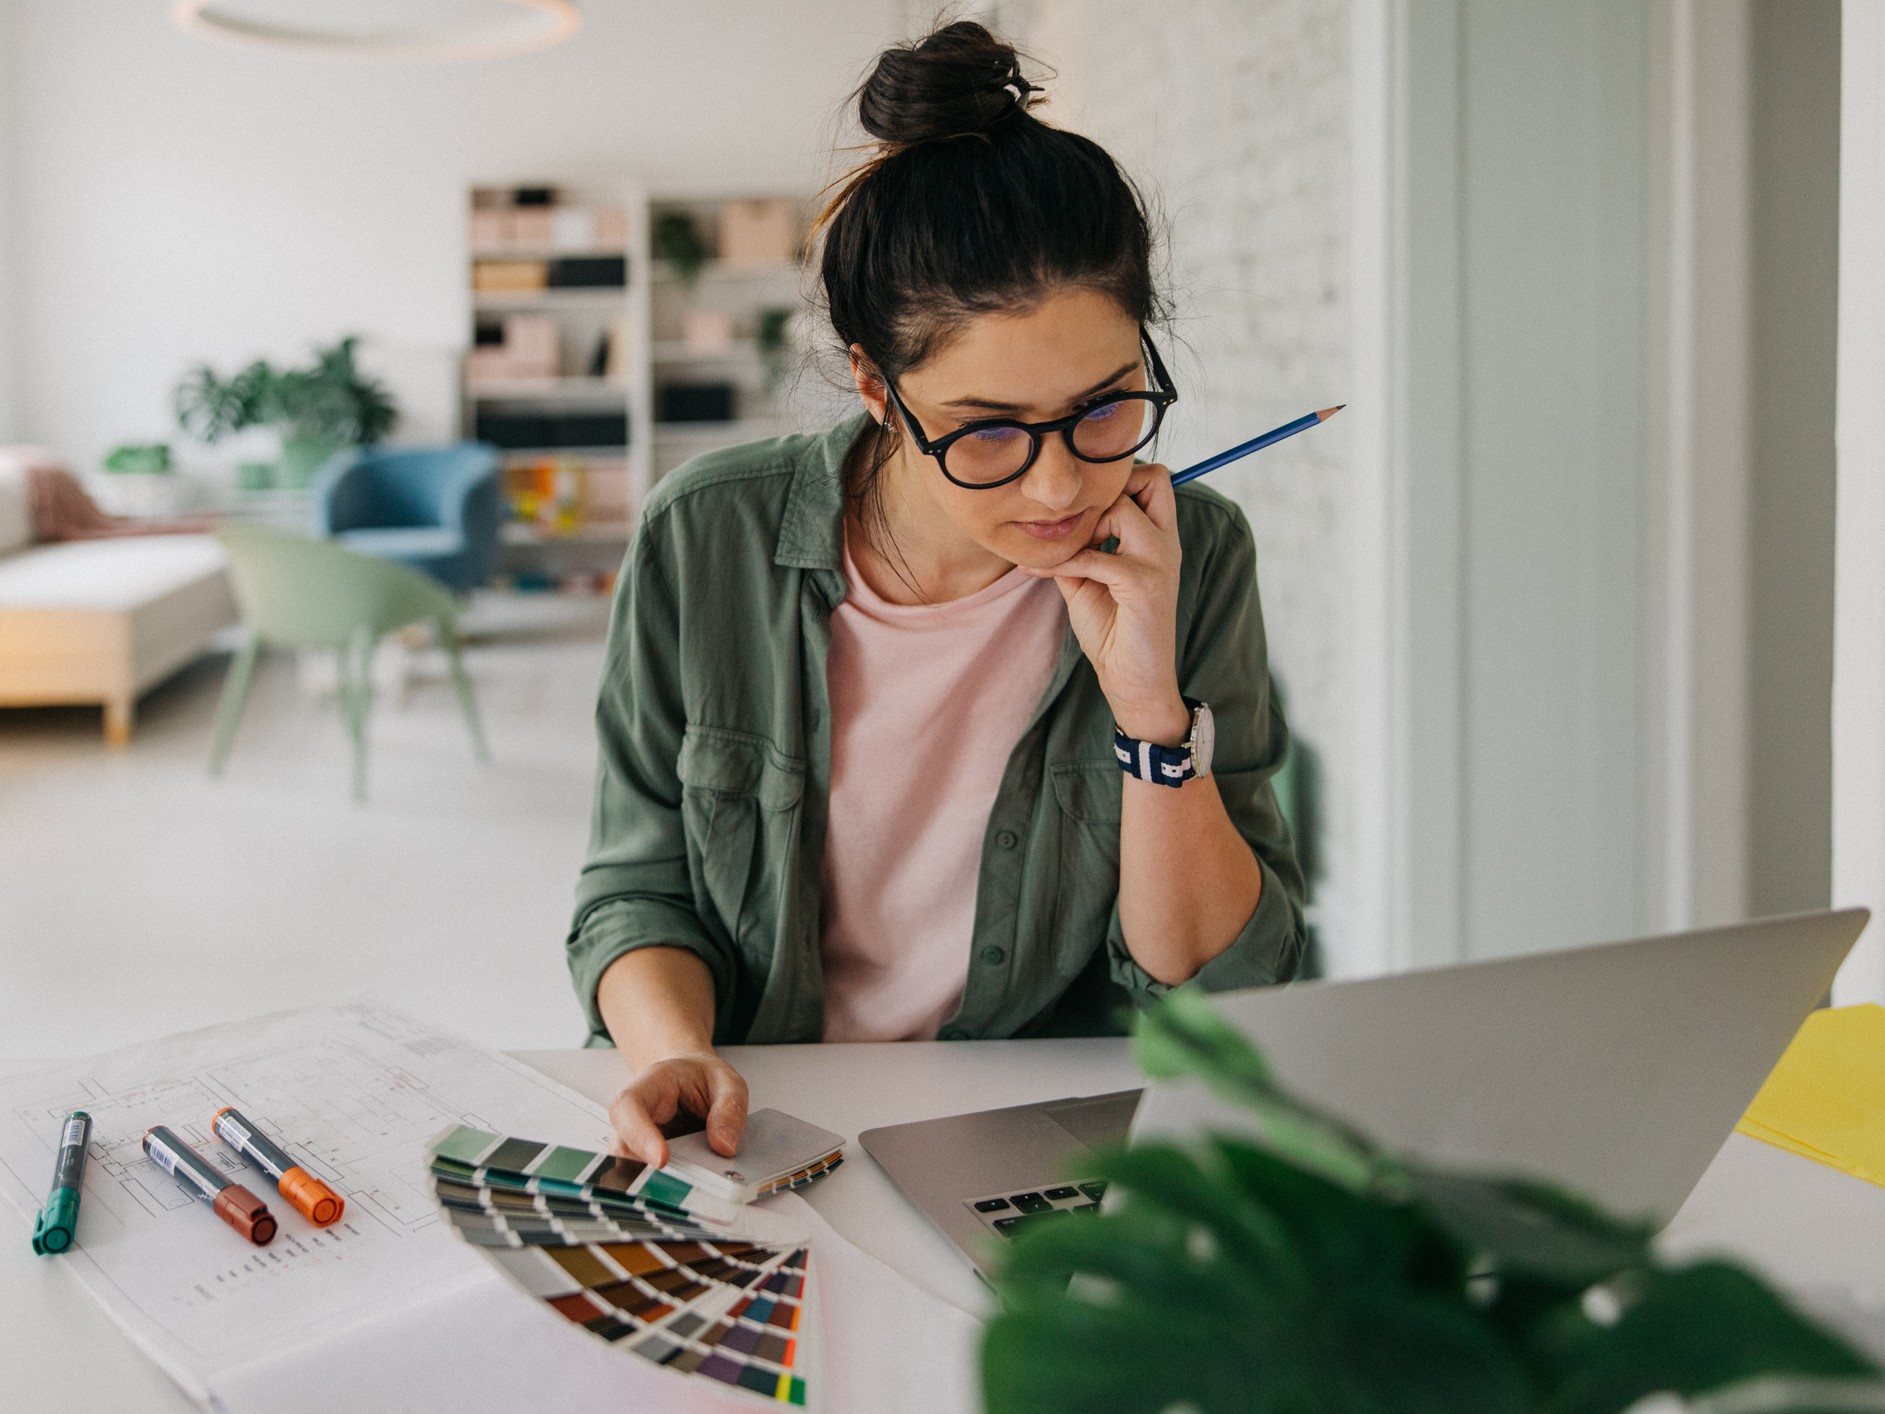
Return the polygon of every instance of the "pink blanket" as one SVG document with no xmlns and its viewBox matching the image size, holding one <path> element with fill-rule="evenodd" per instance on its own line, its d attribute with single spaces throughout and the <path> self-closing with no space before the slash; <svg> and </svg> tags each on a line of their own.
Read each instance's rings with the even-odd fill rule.
<svg viewBox="0 0 1885 1414">
<path fill-rule="evenodd" d="M 49 455 L 33 449 L 13 449 L 16 456 L 31 451 L 36 454 L 23 457 L 36 540 L 46 542 L 161 534 L 201 534 L 215 529 L 214 518 L 198 517 L 144 520 L 109 515 L 99 508 L 75 476 Z"/>
</svg>

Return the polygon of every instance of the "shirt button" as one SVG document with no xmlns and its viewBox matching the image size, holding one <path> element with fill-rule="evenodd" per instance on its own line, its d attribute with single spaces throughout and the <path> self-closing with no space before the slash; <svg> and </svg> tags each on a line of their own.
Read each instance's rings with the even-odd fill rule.
<svg viewBox="0 0 1885 1414">
<path fill-rule="evenodd" d="M 982 961 L 991 966 L 999 964 L 1005 960 L 1006 952 L 1001 946 L 989 945 L 982 949 L 980 955 Z"/>
<path fill-rule="evenodd" d="M 996 842 L 1002 849 L 1014 849 L 1019 842 L 1019 838 L 1013 831 L 1003 830 L 996 835 Z"/>
</svg>

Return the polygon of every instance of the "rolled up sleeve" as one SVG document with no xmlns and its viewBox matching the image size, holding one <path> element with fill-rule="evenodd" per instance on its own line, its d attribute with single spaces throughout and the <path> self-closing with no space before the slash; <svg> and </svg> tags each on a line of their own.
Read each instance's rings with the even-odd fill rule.
<svg viewBox="0 0 1885 1414">
<path fill-rule="evenodd" d="M 1193 500 L 1191 521 L 1203 533 L 1185 535 L 1187 559 L 1198 566 L 1190 586 L 1181 586 L 1181 624 L 1185 626 L 1179 666 L 1183 693 L 1212 705 L 1216 736 L 1212 773 L 1227 812 L 1261 865 L 1262 889 L 1255 910 L 1231 945 L 1201 968 L 1192 982 L 1211 992 L 1266 985 L 1293 980 L 1301 964 L 1305 945 L 1303 911 L 1305 884 L 1289 826 L 1276 800 L 1270 779 L 1286 760 L 1290 735 L 1271 683 L 1257 580 L 1255 542 L 1244 516 L 1223 498 L 1206 493 Z M 1139 966 L 1128 949 L 1115 905 L 1107 939 L 1111 978 L 1140 1004 L 1171 989 Z M 1182 612 L 1187 587 L 1193 603 L 1189 615 Z"/>
<path fill-rule="evenodd" d="M 680 617 L 660 538 L 665 517 L 644 518 L 627 555 L 615 598 L 597 709 L 598 764 L 588 853 L 578 882 L 576 911 L 566 944 L 569 973 L 589 1026 L 591 1046 L 611 1041 L 596 1002 L 602 973 L 621 956 L 645 946 L 678 947 L 699 956 L 712 975 L 719 1017 L 728 1013 L 737 976 L 731 940 L 699 914 L 691 877 L 677 764 L 686 723 Z"/>
</svg>

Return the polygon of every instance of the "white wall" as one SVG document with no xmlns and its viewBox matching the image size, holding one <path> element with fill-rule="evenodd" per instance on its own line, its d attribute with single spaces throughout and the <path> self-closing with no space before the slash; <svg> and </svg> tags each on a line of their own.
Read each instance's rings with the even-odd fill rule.
<svg viewBox="0 0 1885 1414">
<path fill-rule="evenodd" d="M 1847 5 L 1842 13 L 1836 457 L 1837 469 L 1833 723 L 1833 901 L 1885 913 L 1885 558 L 1879 551 L 1885 540 L 1885 85 L 1885 5 Z M 1885 919 L 1876 916 L 1836 980 L 1833 999 L 1839 1003 L 1885 1002 Z"/>
<path fill-rule="evenodd" d="M 14 11 L 8 3 L 0 3 L 0 445 L 17 439 L 17 413 L 15 267 L 13 256 L 17 204 L 14 193 L 13 165 L 15 114 L 14 104 L 15 76 Z"/>
<path fill-rule="evenodd" d="M 542 54 L 489 63 L 430 67 L 308 57 L 207 43 L 172 29 L 162 0 L 3 0 L 13 31 L 4 67 L 16 91 L 11 134 L 19 215 L 10 267 L 18 271 L 18 317 L 0 324 L 21 371 L 17 433 L 50 444 L 85 467 L 117 441 L 175 436 L 168 396 L 180 374 L 198 359 L 222 366 L 257 355 L 292 359 L 346 331 L 366 335 L 370 364 L 390 374 L 408 417 L 402 436 L 435 438 L 453 432 L 456 358 L 467 337 L 465 190 L 471 182 L 628 175 L 810 190 L 820 181 L 842 98 L 905 17 L 895 0 L 737 0 L 693 7 L 642 0 L 594 0 L 574 41 Z"/>
<path fill-rule="evenodd" d="M 1175 299 L 1179 345 L 1171 367 L 1182 393 L 1159 454 L 1177 468 L 1310 410 L 1349 400 L 1351 379 L 1348 303 L 1349 157 L 1348 5 L 1342 0 L 1203 0 L 1151 11 L 1135 0 L 1005 0 L 994 19 L 1054 73 L 1042 114 L 1105 145 L 1162 209 L 1169 230 L 1169 288 Z M 1319 759 L 1320 934 L 1332 972 L 1356 971 L 1347 903 L 1353 883 L 1353 654 L 1349 637 L 1350 429 L 1345 416 L 1213 475 L 1210 483 L 1242 504 L 1254 529 L 1272 662 L 1287 687 L 1292 728 Z"/>
</svg>

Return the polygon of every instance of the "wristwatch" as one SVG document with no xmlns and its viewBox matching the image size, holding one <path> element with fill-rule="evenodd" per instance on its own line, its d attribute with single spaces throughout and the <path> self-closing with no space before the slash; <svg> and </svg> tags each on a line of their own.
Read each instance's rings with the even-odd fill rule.
<svg viewBox="0 0 1885 1414">
<path fill-rule="evenodd" d="M 1147 782 L 1177 787 L 1191 778 L 1209 776 L 1214 748 L 1214 724 L 1211 709 L 1206 703 L 1186 697 L 1182 699 L 1191 712 L 1191 727 L 1187 739 L 1179 746 L 1169 747 L 1129 738 L 1115 726 L 1115 751 L 1121 767 L 1128 775 Z"/>
</svg>

